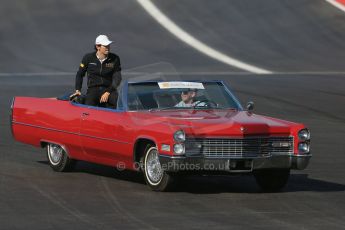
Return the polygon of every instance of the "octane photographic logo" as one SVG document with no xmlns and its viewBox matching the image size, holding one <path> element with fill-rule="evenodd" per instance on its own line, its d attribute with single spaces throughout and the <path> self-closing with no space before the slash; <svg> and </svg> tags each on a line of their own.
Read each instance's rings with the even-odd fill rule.
<svg viewBox="0 0 345 230">
<path fill-rule="evenodd" d="M 126 164 L 123 162 L 121 161 L 116 164 L 116 169 L 119 171 L 124 171 L 126 168 Z"/>
<path fill-rule="evenodd" d="M 205 164 L 195 163 L 182 163 L 176 164 L 172 162 L 171 162 L 164 164 L 160 164 L 162 169 L 165 171 L 169 170 L 170 171 L 193 171 L 206 170 L 215 171 L 219 170 L 220 171 L 229 170 L 229 165 L 225 164 L 203 163 Z M 126 170 L 127 166 L 125 162 L 119 161 L 116 165 L 117 172 L 118 171 L 122 171 Z M 131 167 L 138 171 L 139 171 L 144 168 L 144 164 L 139 162 L 134 162 Z"/>
<path fill-rule="evenodd" d="M 123 171 L 127 169 L 125 168 L 128 168 L 125 162 L 121 161 L 119 161 L 116 165 L 116 170 L 119 171 Z M 144 168 L 142 167 L 144 166 L 143 163 L 138 162 L 134 162 L 132 165 L 132 169 L 133 168 L 138 171 L 139 171 Z"/>
</svg>

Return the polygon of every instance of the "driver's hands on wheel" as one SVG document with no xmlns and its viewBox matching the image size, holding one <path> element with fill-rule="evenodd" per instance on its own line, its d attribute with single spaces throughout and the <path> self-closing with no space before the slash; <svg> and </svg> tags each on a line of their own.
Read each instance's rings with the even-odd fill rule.
<svg viewBox="0 0 345 230">
<path fill-rule="evenodd" d="M 213 108 L 217 108 L 218 106 L 219 105 L 215 102 L 211 100 L 201 100 L 203 101 L 198 101 L 194 103 L 193 108 L 200 107 Z"/>
</svg>

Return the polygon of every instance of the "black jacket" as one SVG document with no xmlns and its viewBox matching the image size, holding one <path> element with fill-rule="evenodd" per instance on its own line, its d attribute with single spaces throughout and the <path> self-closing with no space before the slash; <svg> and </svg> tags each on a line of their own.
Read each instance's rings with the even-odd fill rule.
<svg viewBox="0 0 345 230">
<path fill-rule="evenodd" d="M 80 91 L 82 87 L 83 79 L 87 71 L 88 79 L 87 84 L 88 88 L 93 87 L 102 86 L 107 87 L 106 91 L 111 92 L 115 90 L 121 81 L 121 71 L 120 58 L 115 54 L 109 52 L 107 59 L 103 61 L 103 63 L 100 62 L 96 55 L 96 51 L 92 53 L 89 53 L 84 56 L 77 72 L 76 77 L 75 89 Z"/>
</svg>

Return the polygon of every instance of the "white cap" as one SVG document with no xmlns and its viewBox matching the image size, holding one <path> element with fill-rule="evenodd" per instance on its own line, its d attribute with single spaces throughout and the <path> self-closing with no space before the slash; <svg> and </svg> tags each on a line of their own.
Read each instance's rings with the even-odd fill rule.
<svg viewBox="0 0 345 230">
<path fill-rule="evenodd" d="M 96 38 L 95 43 L 97 45 L 101 45 L 106 46 L 110 45 L 113 41 L 110 41 L 106 35 L 100 35 Z"/>
</svg>

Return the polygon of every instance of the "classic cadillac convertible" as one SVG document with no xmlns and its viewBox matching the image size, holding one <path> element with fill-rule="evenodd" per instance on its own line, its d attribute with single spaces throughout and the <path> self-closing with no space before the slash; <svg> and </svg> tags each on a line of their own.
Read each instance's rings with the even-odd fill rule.
<svg viewBox="0 0 345 230">
<path fill-rule="evenodd" d="M 131 82 L 125 81 L 120 89 L 117 108 L 113 109 L 83 105 L 82 100 L 70 101 L 68 96 L 57 98 L 14 97 L 11 108 L 11 125 L 14 138 L 18 141 L 47 149 L 48 164 L 56 171 L 64 171 L 71 170 L 77 160 L 142 171 L 148 185 L 155 191 L 165 191 L 172 187 L 173 183 L 187 173 L 203 174 L 223 174 L 250 173 L 254 175 L 259 186 L 265 191 L 277 191 L 283 188 L 287 182 L 291 169 L 305 169 L 311 157 L 310 148 L 310 134 L 305 125 L 269 117 L 257 115 L 252 112 L 253 104 L 249 102 L 245 111 L 226 85 L 221 81 L 159 81 Z M 193 103 L 181 102 L 188 91 L 191 92 Z"/>
</svg>

